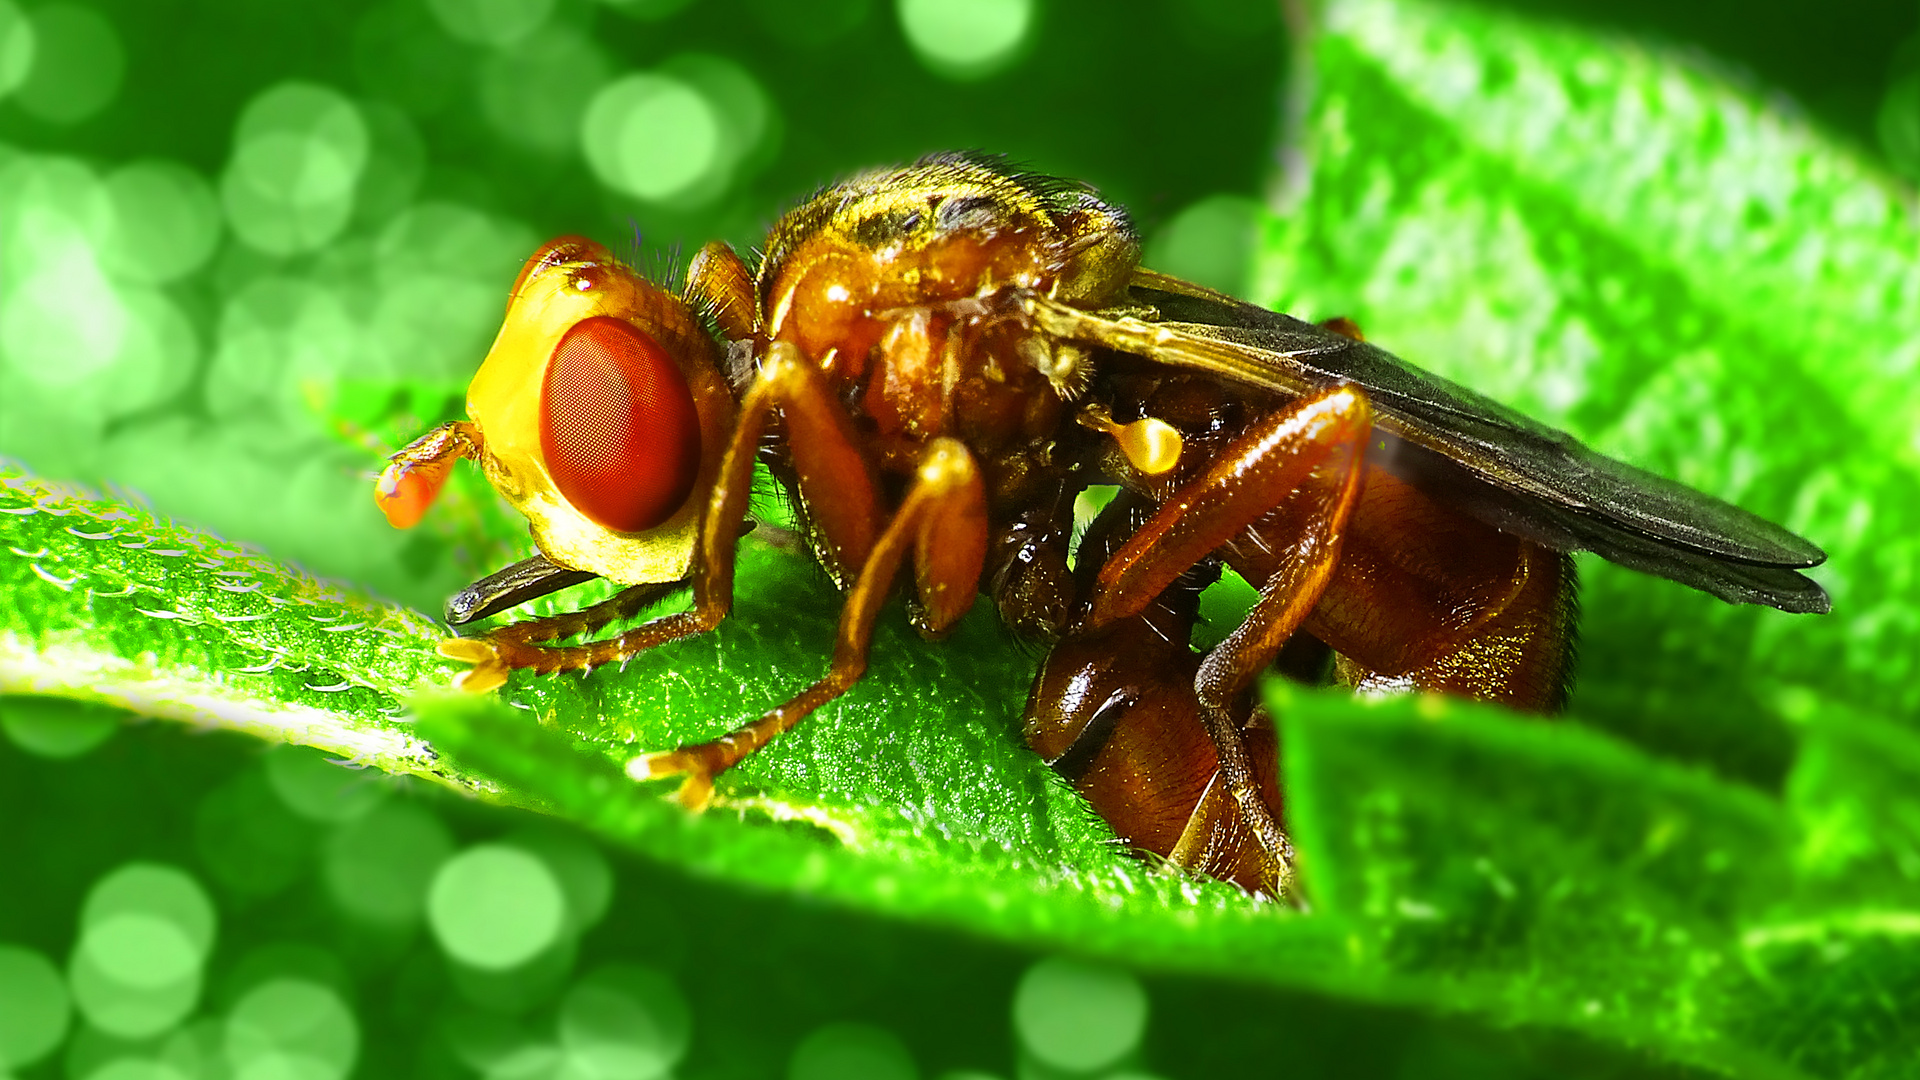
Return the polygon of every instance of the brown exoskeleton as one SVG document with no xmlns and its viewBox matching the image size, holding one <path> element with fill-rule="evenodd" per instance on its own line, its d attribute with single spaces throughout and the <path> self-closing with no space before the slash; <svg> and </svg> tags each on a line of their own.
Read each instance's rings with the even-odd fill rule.
<svg viewBox="0 0 1920 1080">
<path fill-rule="evenodd" d="M 1249 700 L 1252 681 L 1272 663 L 1358 687 L 1433 689 L 1550 713 L 1564 702 L 1576 614 L 1571 550 L 1580 549 L 1741 602 L 1824 612 L 1828 597 L 1798 570 L 1823 561 L 1818 548 L 1757 516 L 1621 463 L 1364 343 L 1351 323 L 1308 324 L 1142 268 L 1128 217 L 1081 185 L 1020 173 L 981 155 L 945 154 L 829 187 L 781 218 L 756 269 L 719 243 L 698 253 L 681 295 L 651 284 L 591 241 L 563 237 L 533 255 L 515 283 L 503 329 L 469 391 L 469 420 L 441 426 L 393 457 L 377 496 L 396 525 L 416 521 L 456 458 L 475 457 L 497 489 L 529 518 L 540 555 L 475 584 L 448 603 L 457 624 L 597 575 L 633 587 L 596 607 L 444 643 L 444 654 L 473 664 L 460 685 L 485 692 L 522 667 L 543 673 L 602 664 L 712 628 L 727 614 L 753 463 L 763 458 L 792 494 L 807 544 L 847 595 L 827 675 L 721 739 L 636 758 L 636 777 L 682 776 L 685 804 L 705 805 L 715 777 L 860 679 L 879 606 L 911 564 L 916 626 L 939 635 L 986 590 L 1012 628 L 1052 646 L 1028 701 L 1027 738 L 1134 845 L 1277 897 L 1290 890 L 1292 852 L 1280 820 L 1273 728 Z M 1244 623 L 1202 656 L 1188 646 L 1198 591 L 1225 563 L 1261 589 Z M 563 647 L 541 643 L 595 630 L 688 583 L 691 607 L 600 640 Z M 1073 501 L 1092 483 L 1123 489 L 1084 538 L 1070 570 Z"/>
</svg>

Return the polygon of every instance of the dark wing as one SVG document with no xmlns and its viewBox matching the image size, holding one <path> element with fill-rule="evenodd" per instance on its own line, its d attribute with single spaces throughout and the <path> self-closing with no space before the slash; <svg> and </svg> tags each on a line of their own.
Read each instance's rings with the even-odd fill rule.
<svg viewBox="0 0 1920 1080">
<path fill-rule="evenodd" d="M 1826 612 L 1831 603 L 1819 584 L 1794 571 L 1824 562 L 1821 549 L 1772 522 L 1673 481 L 1596 453 L 1567 433 L 1548 427 L 1466 388 L 1407 364 L 1385 351 L 1300 320 L 1144 270 L 1136 276 L 1132 296 L 1158 313 L 1147 322 L 1158 331 L 1215 343 L 1193 367 L 1286 393 L 1345 381 L 1366 389 L 1375 407 L 1377 427 L 1392 436 L 1376 462 L 1424 485 L 1501 529 L 1560 550 L 1585 549 L 1627 566 L 1687 584 L 1732 602 L 1759 603 L 1794 612 Z M 1179 364 L 1173 348 L 1156 352 L 1155 358 Z"/>
</svg>

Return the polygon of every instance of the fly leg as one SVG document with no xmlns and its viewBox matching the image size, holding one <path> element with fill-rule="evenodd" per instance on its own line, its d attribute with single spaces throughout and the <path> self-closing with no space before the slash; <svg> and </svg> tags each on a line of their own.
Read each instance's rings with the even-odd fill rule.
<svg viewBox="0 0 1920 1080">
<path fill-rule="evenodd" d="M 985 559 L 987 543 L 987 515 L 984 488 L 978 467 L 965 445 L 948 437 L 930 441 L 905 499 L 862 565 L 841 613 L 832 660 L 826 675 L 795 697 L 753 721 L 713 741 L 637 758 L 628 769 L 637 780 L 685 775 L 678 799 L 690 808 L 699 809 L 711 798 L 714 777 L 767 744 L 819 707 L 841 695 L 864 674 L 875 620 L 905 557 L 911 550 L 923 625 L 931 633 L 947 630 L 971 607 Z"/>
<path fill-rule="evenodd" d="M 1218 755 L 1221 777 L 1264 856 L 1270 879 L 1262 884 L 1277 896 L 1291 892 L 1292 847 L 1263 798 L 1233 706 L 1318 603 L 1337 564 L 1346 522 L 1362 489 L 1364 451 L 1371 428 L 1371 410 L 1365 394 L 1344 384 L 1318 392 L 1258 420 L 1217 455 L 1200 475 L 1183 483 L 1099 571 L 1087 611 L 1074 634 L 1089 634 L 1138 614 L 1182 574 L 1258 520 L 1278 512 L 1295 526 L 1283 538 L 1265 534 L 1283 553 L 1246 620 L 1202 660 L 1193 682 L 1202 721 Z"/>
<path fill-rule="evenodd" d="M 783 416 L 803 495 L 815 510 L 822 541 L 821 557 L 830 567 L 864 565 L 872 548 L 879 515 L 877 487 L 845 417 L 818 368 L 792 346 L 777 342 L 769 347 L 767 356 L 746 395 L 702 520 L 692 573 L 693 601 L 689 610 L 657 618 L 613 637 L 571 646 L 544 646 L 536 643 L 584 628 L 580 621 L 553 623 L 558 633 L 548 633 L 543 619 L 508 627 L 481 637 L 451 639 L 440 644 L 440 654 L 475 665 L 456 679 L 457 687 L 483 693 L 504 683 L 512 670 L 526 668 L 543 674 L 591 667 L 626 659 L 650 648 L 713 629 L 731 609 L 736 545 L 748 503 L 755 457 L 767 423 L 776 412 Z M 624 593 L 603 605 L 620 606 Z"/>
<path fill-rule="evenodd" d="M 594 632 L 609 624 L 632 618 L 642 610 L 676 590 L 685 587 L 685 581 L 631 586 L 598 603 L 577 611 L 557 613 L 549 616 L 518 621 L 491 631 L 488 636 L 490 641 L 532 644 Z"/>
</svg>

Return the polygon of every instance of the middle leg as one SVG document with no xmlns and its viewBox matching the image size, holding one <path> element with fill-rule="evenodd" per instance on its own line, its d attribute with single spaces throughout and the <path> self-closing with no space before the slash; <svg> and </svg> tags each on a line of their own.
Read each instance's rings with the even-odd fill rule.
<svg viewBox="0 0 1920 1080">
<path fill-rule="evenodd" d="M 816 709 L 846 692 L 865 672 L 875 619 L 904 561 L 911 551 L 924 624 L 935 633 L 949 628 L 971 607 L 986 556 L 987 515 L 983 481 L 971 453 L 959 441 L 941 437 L 929 443 L 908 493 L 862 565 L 841 614 L 833 656 L 827 674 L 792 699 L 716 740 L 635 758 L 627 772 L 637 780 L 685 776 L 678 798 L 692 809 L 710 802 L 715 777 L 785 732 Z"/>
</svg>

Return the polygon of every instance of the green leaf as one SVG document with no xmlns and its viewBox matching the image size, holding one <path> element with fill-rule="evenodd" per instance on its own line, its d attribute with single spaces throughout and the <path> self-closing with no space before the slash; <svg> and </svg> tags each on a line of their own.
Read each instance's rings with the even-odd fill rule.
<svg viewBox="0 0 1920 1080">
<path fill-rule="evenodd" d="M 1913 369 L 1920 360 L 1920 269 L 1913 195 L 1721 73 L 1668 52 L 1450 6 L 1356 0 L 1326 7 L 1313 122 L 1301 146 L 1315 165 L 1286 211 L 1268 222 L 1260 298 L 1305 315 L 1349 314 L 1396 353 L 1558 423 L 1600 448 L 1783 521 L 1827 548 L 1831 562 L 1813 573 L 1834 595 L 1835 615 L 1814 619 L 1736 607 L 1590 559 L 1584 561 L 1582 664 L 1570 719 L 1631 741 L 1634 750 L 1577 730 L 1518 725 L 1467 707 L 1401 704 L 1370 713 L 1298 693 L 1283 706 L 1292 819 L 1316 896 L 1340 913 L 1360 915 L 1385 966 L 1432 981 L 1423 999 L 1577 1028 L 1733 1074 L 1910 1075 L 1914 1041 L 1898 1018 L 1916 983 L 1915 753 L 1916 517 L 1920 516 Z"/>
<path fill-rule="evenodd" d="M 1799 867 L 1810 891 L 1830 887 L 1853 893 L 1853 899 L 1896 898 L 1920 908 L 1920 772 L 1920 735 L 1904 726 L 1797 694 L 1782 703 L 1801 728 L 1800 752 L 1786 790 L 1787 804 L 1799 820 L 1803 839 L 1798 854 Z"/>
<path fill-rule="evenodd" d="M 712 737 L 802 688 L 809 667 L 822 671 L 838 604 L 830 584 L 792 553 L 747 541 L 735 614 L 715 633 L 635 658 L 624 672 L 556 679 L 517 675 L 502 704 L 445 697 L 454 669 L 432 651 L 441 634 L 425 618 L 322 583 L 205 535 L 159 523 L 143 512 L 35 480 L 10 467 L 0 474 L 0 537 L 7 545 L 0 693 L 55 693 L 309 745 L 392 771 L 423 775 L 586 824 L 641 851 L 735 882 L 814 893 L 870 910 L 1195 970 L 1236 971 L 1255 954 L 1273 971 L 1328 970 L 1328 929 L 1292 918 L 1229 887 L 1146 866 L 1119 850 L 1110 831 L 1018 739 L 1018 714 L 1033 660 L 996 626 L 985 604 L 941 648 L 910 641 L 899 610 L 876 639 L 873 676 L 776 745 L 721 778 L 719 806 L 698 817 L 679 809 L 669 784 L 635 785 L 621 769 L 635 753 Z M 1195 927 L 1237 927 L 1208 933 L 1215 945 L 1195 951 L 1184 942 Z"/>
<path fill-rule="evenodd" d="M 1510 1023 L 1530 1022 L 1581 1029 L 1624 1044 L 1655 1043 L 1679 1059 L 1743 1072 L 1766 1063 L 1742 1048 L 1729 996 L 1750 989 L 1752 975 L 1736 961 L 1735 929 L 1743 916 L 1788 888 L 1788 818 L 1783 808 L 1755 791 L 1656 759 L 1573 724 L 1549 724 L 1436 698 L 1394 699 L 1357 711 L 1347 701 L 1281 690 L 1268 698 L 1284 723 L 1290 817 L 1317 901 L 1327 913 L 1352 917 L 1367 933 L 1367 951 L 1380 966 L 1424 987 L 1421 996 L 1453 1009 L 1484 1011 Z"/>
<path fill-rule="evenodd" d="M 401 700 L 417 687 L 445 683 L 456 669 L 431 652 L 441 632 L 426 618 L 315 579 L 233 543 L 159 520 L 146 511 L 31 477 L 18 467 L 0 461 L 0 539 L 8 548 L 0 564 L 0 692 L 54 694 L 194 723 L 226 726 L 276 740 L 315 746 L 389 771 L 455 779 L 403 722 Z"/>
<path fill-rule="evenodd" d="M 1767 786 L 1787 769 L 1793 740 L 1772 699 L 1777 688 L 1799 686 L 1884 716 L 1918 717 L 1916 569 L 1920 564 L 1920 445 L 1912 436 L 1920 342 L 1920 264 L 1912 193 L 1702 62 L 1628 42 L 1495 16 L 1467 7 L 1355 0 L 1328 5 L 1319 49 L 1314 119 L 1302 147 L 1315 165 L 1290 206 L 1270 221 L 1257 298 L 1310 317 L 1348 314 L 1391 351 L 1568 429 L 1600 449 L 1778 520 L 1825 547 L 1831 560 L 1813 573 L 1834 596 L 1833 618 L 1796 618 L 1726 604 L 1590 559 L 1584 560 L 1582 660 L 1575 709 L 1635 741 Z"/>
</svg>

